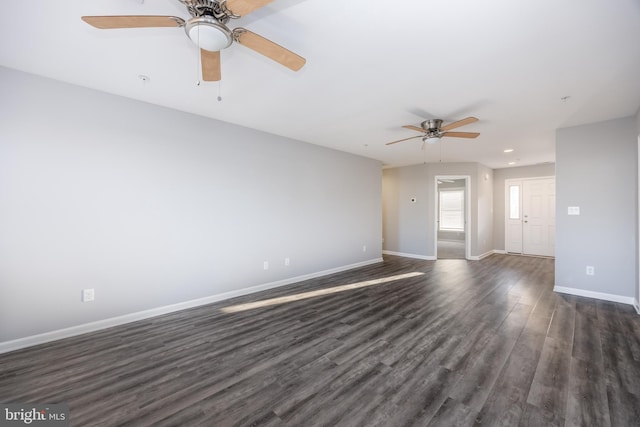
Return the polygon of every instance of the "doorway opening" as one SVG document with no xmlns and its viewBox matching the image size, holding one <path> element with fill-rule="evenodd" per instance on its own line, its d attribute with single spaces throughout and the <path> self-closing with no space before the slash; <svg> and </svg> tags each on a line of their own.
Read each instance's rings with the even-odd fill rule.
<svg viewBox="0 0 640 427">
<path fill-rule="evenodd" d="M 469 227 L 470 223 L 469 216 L 469 176 L 435 176 L 435 183 L 435 255 L 437 259 L 468 259 L 470 254 L 469 245 Z"/>
</svg>

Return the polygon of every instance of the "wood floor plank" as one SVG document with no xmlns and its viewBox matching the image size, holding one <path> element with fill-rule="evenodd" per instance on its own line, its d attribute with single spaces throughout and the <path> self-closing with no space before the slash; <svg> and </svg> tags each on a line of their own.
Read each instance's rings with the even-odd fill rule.
<svg viewBox="0 0 640 427">
<path fill-rule="evenodd" d="M 520 427 L 561 427 L 565 425 L 565 420 L 556 413 L 545 410 L 537 406 L 527 404 L 518 425 Z"/>
<path fill-rule="evenodd" d="M 506 427 L 518 425 L 526 408 L 529 389 L 534 377 L 545 338 L 543 334 L 533 332 L 525 330 L 519 337 L 508 359 L 483 407 L 477 416 L 475 425 L 501 426 Z"/>
<path fill-rule="evenodd" d="M 603 328 L 600 332 L 602 343 L 603 361 L 606 378 L 608 403 L 611 422 L 611 426 L 640 426 L 640 364 L 634 361 L 624 336 L 618 333 L 610 333 L 607 328 Z"/>
<path fill-rule="evenodd" d="M 597 318 L 595 301 L 586 298 L 582 298 L 576 302 L 576 310 L 573 346 L 572 351 L 572 357 L 593 364 L 599 363 L 602 364 L 602 348 L 599 329 L 599 323 Z"/>
<path fill-rule="evenodd" d="M 575 314 L 576 296 L 561 295 L 556 298 L 556 303 L 551 322 L 546 336 L 553 338 L 557 341 L 569 346 L 571 346 L 574 338 Z"/>
<path fill-rule="evenodd" d="M 626 340 L 635 361 L 640 362 L 640 318 L 633 307 L 620 304 L 616 305 L 621 328 L 620 332 L 624 335 L 631 339 Z"/>
<path fill-rule="evenodd" d="M 513 349 L 528 318 L 531 306 L 516 305 L 504 322 L 501 328 L 495 333 L 490 341 L 478 352 L 473 364 L 462 372 L 462 377 L 450 396 L 472 410 L 474 414 L 478 413 L 484 404 Z"/>
<path fill-rule="evenodd" d="M 565 412 L 567 399 L 569 372 L 571 356 L 571 346 L 554 338 L 547 337 L 544 342 L 536 373 L 533 379 L 527 400 L 527 403 L 535 407 L 540 411 L 545 413 L 544 418 L 554 420 L 563 419 Z"/>
<path fill-rule="evenodd" d="M 596 361 L 592 360 L 588 361 L 572 358 L 569 377 L 567 411 L 566 416 L 566 424 L 574 426 L 600 426 L 605 427 L 611 425 L 609 408 L 608 404 L 606 386 L 606 378 L 602 361 Z"/>
<path fill-rule="evenodd" d="M 640 419 L 640 317 L 628 306 L 553 293 L 554 260 L 506 255 L 493 255 L 480 261 L 452 260 L 427 261 L 385 255 L 383 262 L 256 293 L 0 355 L 0 402 L 40 402 L 69 404 L 72 426 L 138 425 L 225 426 L 248 425 L 280 426 L 317 425 L 379 426 L 474 425 L 508 426 L 573 425 L 634 426 Z M 404 274 L 421 273 L 412 277 L 320 296 L 275 303 L 273 299 Z M 249 308 L 241 304 L 267 301 L 271 304 Z"/>
<path fill-rule="evenodd" d="M 467 406 L 462 403 L 451 398 L 448 398 L 441 406 L 438 411 L 431 420 L 427 426 L 431 427 L 446 426 L 469 426 L 473 425 L 475 417 L 474 412 Z"/>
</svg>

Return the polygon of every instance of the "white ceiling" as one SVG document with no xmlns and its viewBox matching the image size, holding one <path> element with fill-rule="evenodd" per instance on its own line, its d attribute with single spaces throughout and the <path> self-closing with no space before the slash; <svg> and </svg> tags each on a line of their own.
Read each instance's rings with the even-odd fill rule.
<svg viewBox="0 0 640 427">
<path fill-rule="evenodd" d="M 307 58 L 307 64 L 297 74 L 236 43 L 222 52 L 222 83 L 198 83 L 198 51 L 180 28 L 98 30 L 82 22 L 81 15 L 172 15 L 188 18 L 189 14 L 177 0 L 30 0 L 1 0 L 0 7 L 0 65 L 309 142 L 374 158 L 392 166 L 438 161 L 477 161 L 493 168 L 507 167 L 509 160 L 525 165 L 554 161 L 554 132 L 557 128 L 634 115 L 640 105 L 640 2 L 636 0 L 398 0 L 391 2 L 356 0 L 279 0 L 227 25 L 245 27 Z M 476 140 L 450 138 L 422 150 L 420 138 L 389 146 L 384 143 L 418 134 L 400 127 L 434 117 L 452 121 L 473 115 L 481 121 L 456 130 L 482 133 Z M 138 78 L 140 74 L 151 77 L 146 84 Z M 516 150 L 509 155 L 502 152 L 508 147 Z"/>
</svg>

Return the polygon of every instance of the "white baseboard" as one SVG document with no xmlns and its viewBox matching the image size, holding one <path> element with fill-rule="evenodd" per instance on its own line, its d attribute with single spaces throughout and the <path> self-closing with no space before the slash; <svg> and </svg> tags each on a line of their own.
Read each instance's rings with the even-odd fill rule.
<svg viewBox="0 0 640 427">
<path fill-rule="evenodd" d="M 640 315 L 640 302 L 637 300 L 635 300 L 633 305 L 637 313 Z"/>
<path fill-rule="evenodd" d="M 391 255 L 404 257 L 411 258 L 426 260 L 436 260 L 436 257 L 432 256 L 427 256 L 415 254 L 406 253 L 398 252 L 383 250 L 382 253 L 386 255 Z"/>
<path fill-rule="evenodd" d="M 580 289 L 559 286 L 555 286 L 553 290 L 555 292 L 591 298 L 614 302 L 627 304 L 634 305 L 636 298 L 623 296 Z"/>
<path fill-rule="evenodd" d="M 427 256 L 408 253 L 397 252 L 393 251 L 383 250 L 382 253 L 386 255 L 390 255 L 399 256 L 418 259 L 427 260 L 437 260 L 436 256 Z M 476 261 L 481 260 L 495 253 L 501 254 L 505 254 L 507 252 L 500 250 L 491 250 L 479 256 L 471 256 L 466 259 Z"/>
<path fill-rule="evenodd" d="M 506 250 L 502 250 L 494 249 L 493 252 L 495 254 L 507 254 Z"/>
<path fill-rule="evenodd" d="M 66 328 L 4 342 L 0 342 L 0 354 L 57 340 L 112 327 L 157 316 L 204 305 L 253 293 L 299 282 L 344 271 L 376 263 L 383 262 L 383 258 L 376 258 L 370 260 L 303 275 L 250 287 L 169 305 L 110 318 L 78 325 Z"/>
<path fill-rule="evenodd" d="M 483 259 L 495 253 L 499 253 L 495 251 L 497 250 L 492 250 L 478 256 L 469 256 L 468 260 L 478 261 Z"/>
</svg>

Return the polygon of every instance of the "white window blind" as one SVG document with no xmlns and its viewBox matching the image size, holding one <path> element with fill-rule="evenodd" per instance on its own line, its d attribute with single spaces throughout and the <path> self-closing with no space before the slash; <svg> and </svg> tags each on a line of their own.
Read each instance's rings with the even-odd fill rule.
<svg viewBox="0 0 640 427">
<path fill-rule="evenodd" d="M 441 190 L 439 193 L 439 226 L 440 230 L 464 231 L 464 190 Z"/>
</svg>

